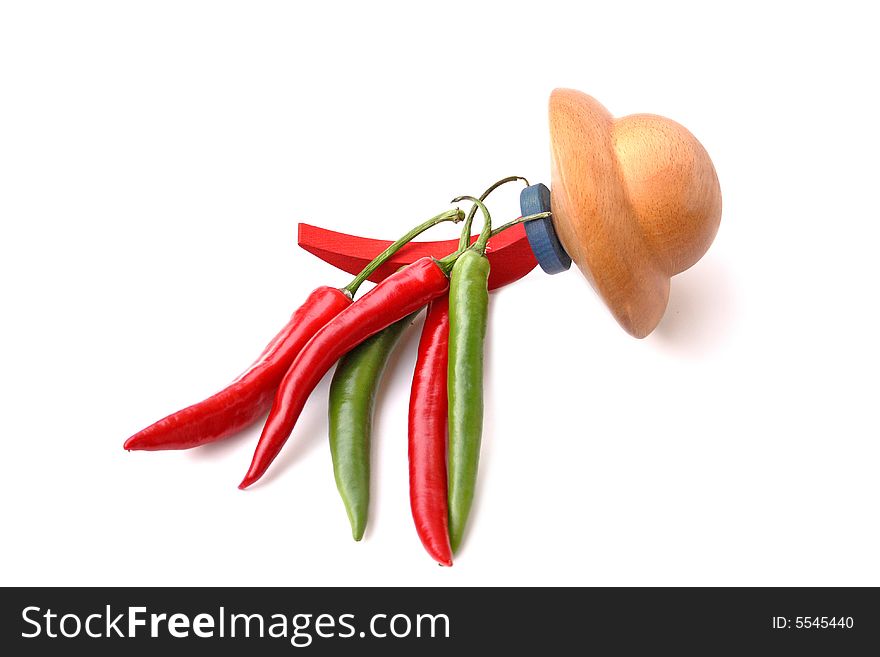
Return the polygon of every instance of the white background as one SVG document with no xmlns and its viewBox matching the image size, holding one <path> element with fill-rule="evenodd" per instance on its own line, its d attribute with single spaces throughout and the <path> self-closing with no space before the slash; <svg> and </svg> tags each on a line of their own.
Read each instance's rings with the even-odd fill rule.
<svg viewBox="0 0 880 657">
<path fill-rule="evenodd" d="M 6 2 L 0 10 L 0 287 L 2 298 L 0 463 L 0 574 L 3 584 L 217 585 L 456 584 L 703 585 L 880 585 L 878 385 L 878 128 L 876 23 L 858 4 L 736 3 L 722 10 L 709 3 L 433 3 L 249 3 L 176 2 Z M 235 488 L 249 462 L 260 427 L 222 443 L 189 452 L 125 453 L 121 442 L 141 427 L 216 390 L 246 367 L 312 288 L 350 279 L 296 247 L 298 220 L 387 239 L 509 173 L 549 183 L 546 96 L 558 85 L 592 93 L 616 115 L 646 111 L 670 116 L 690 128 L 712 155 L 724 192 L 724 214 L 716 242 L 700 263 L 674 280 L 667 316 L 651 337 L 637 342 L 620 329 L 576 270 L 551 278 L 538 271 L 493 297 L 487 363 L 485 436 L 477 506 L 454 568 L 439 568 L 424 554 L 412 526 L 406 488 L 406 408 L 418 329 L 411 330 L 389 370 L 375 422 L 373 503 L 366 540 L 355 544 L 334 485 L 326 440 L 326 378 L 265 481 L 244 493 Z M 491 199 L 497 222 L 517 216 L 518 188 L 510 187 Z M 452 226 L 433 233 L 436 239 L 455 236 Z"/>
</svg>

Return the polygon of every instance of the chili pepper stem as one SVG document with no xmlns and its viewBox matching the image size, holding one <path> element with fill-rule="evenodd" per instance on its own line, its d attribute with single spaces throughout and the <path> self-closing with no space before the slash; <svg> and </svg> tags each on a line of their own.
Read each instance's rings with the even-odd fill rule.
<svg viewBox="0 0 880 657">
<path fill-rule="evenodd" d="M 465 216 L 461 209 L 456 208 L 435 216 L 414 228 L 390 245 L 375 258 L 346 286 L 341 290 L 351 298 L 353 298 L 361 284 L 399 250 L 413 239 L 433 226 L 446 221 L 457 223 L 463 220 Z"/>
<path fill-rule="evenodd" d="M 553 212 L 542 212 L 517 218 L 506 223 L 496 229 L 491 229 L 489 238 L 494 237 L 506 230 L 516 225 L 539 219 L 551 217 Z M 466 251 L 470 249 L 475 250 L 479 250 L 479 239 L 471 246 L 464 249 L 460 248 L 454 252 L 436 261 L 448 276 L 458 258 Z M 481 252 L 486 250 L 484 245 Z"/>
<path fill-rule="evenodd" d="M 464 200 L 470 200 L 481 210 L 484 216 L 484 224 L 480 234 L 477 240 L 473 246 L 473 248 L 481 253 L 485 252 L 486 245 L 491 235 L 491 216 L 486 206 L 481 200 L 474 197 L 465 195 L 457 197 L 451 201 L 454 203 Z M 460 242 L 460 251 L 465 251 L 461 247 Z"/>
<path fill-rule="evenodd" d="M 463 251 L 469 246 L 471 226 L 479 206 L 475 203 L 468 213 L 461 235 L 459 246 L 459 251 Z M 488 187 L 479 198 L 479 201 L 485 201 L 491 193 L 501 186 L 505 184 L 519 180 L 523 181 L 528 188 L 529 182 L 525 177 L 519 176 L 510 176 L 499 180 Z"/>
<path fill-rule="evenodd" d="M 455 252 L 437 261 L 438 265 L 444 272 L 448 276 L 457 260 L 461 255 L 469 250 L 477 250 L 482 255 L 485 251 L 486 245 L 491 235 L 491 217 L 488 210 L 481 200 L 472 196 L 464 195 L 455 198 L 450 202 L 454 203 L 466 200 L 470 200 L 483 212 L 484 218 L 484 225 L 476 242 L 472 246 L 468 246 L 470 229 L 466 224 L 467 236 L 462 230 L 462 239 L 460 240 L 459 247 Z"/>
</svg>

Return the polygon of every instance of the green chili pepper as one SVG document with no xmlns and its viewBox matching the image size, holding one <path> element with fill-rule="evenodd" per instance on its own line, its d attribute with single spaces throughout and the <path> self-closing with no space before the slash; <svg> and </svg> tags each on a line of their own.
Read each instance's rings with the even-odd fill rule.
<svg viewBox="0 0 880 657">
<path fill-rule="evenodd" d="M 353 538 L 357 541 L 361 540 L 366 527 L 368 513 L 370 481 L 370 442 L 375 396 L 389 357 L 404 330 L 415 319 L 413 314 L 381 331 L 359 345 L 340 360 L 331 383 L 329 397 L 329 429 L 331 453 L 336 484 L 345 506 L 351 526 Z"/>
<path fill-rule="evenodd" d="M 450 541 L 453 552 L 459 547 L 473 499 L 479 458 L 483 416 L 483 346 L 487 325 L 489 260 L 478 250 L 467 250 L 459 256 L 452 269 L 449 298 L 448 417 L 448 488 Z"/>
</svg>

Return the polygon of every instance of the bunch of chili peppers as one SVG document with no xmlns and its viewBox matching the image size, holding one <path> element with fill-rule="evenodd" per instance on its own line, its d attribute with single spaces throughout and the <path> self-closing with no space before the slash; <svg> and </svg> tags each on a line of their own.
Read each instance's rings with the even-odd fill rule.
<svg viewBox="0 0 880 657">
<path fill-rule="evenodd" d="M 312 391 L 334 364 L 338 363 L 330 388 L 329 415 L 330 445 L 335 479 L 349 518 L 355 541 L 363 538 L 369 507 L 371 426 L 376 395 L 387 361 L 402 333 L 422 308 L 428 308 L 420 339 L 409 404 L 408 445 L 411 508 L 416 530 L 426 550 L 438 563 L 449 566 L 461 542 L 474 495 L 482 430 L 483 344 L 487 328 L 489 262 L 485 254 L 489 238 L 518 223 L 549 216 L 545 213 L 516 219 L 493 231 L 489 212 L 482 201 L 499 185 L 524 178 L 516 176 L 497 181 L 479 199 L 463 195 L 452 202 L 473 201 L 468 217 L 458 208 L 441 213 L 416 227 L 388 247 L 344 288 L 320 287 L 313 291 L 253 364 L 227 387 L 205 400 L 163 418 L 129 438 L 123 446 L 128 450 L 161 450 L 190 448 L 220 440 L 248 427 L 269 411 L 249 469 L 239 486 L 242 490 L 259 480 L 286 443 Z M 409 241 L 438 223 L 465 221 L 457 250 L 440 260 L 426 256 L 400 270 L 354 301 L 360 285 Z M 471 224 L 479 208 L 485 221 L 478 239 L 471 244 Z"/>
</svg>

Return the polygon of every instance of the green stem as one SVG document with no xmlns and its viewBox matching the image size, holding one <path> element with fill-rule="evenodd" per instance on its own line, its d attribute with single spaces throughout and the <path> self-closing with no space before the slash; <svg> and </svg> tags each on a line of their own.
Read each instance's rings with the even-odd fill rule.
<svg viewBox="0 0 880 657">
<path fill-rule="evenodd" d="M 487 207 L 480 199 L 465 195 L 466 196 L 460 196 L 452 200 L 452 203 L 468 200 L 472 201 L 482 212 L 484 217 L 484 224 L 480 234 L 474 245 L 475 249 L 482 253 L 485 251 L 486 245 L 491 235 L 491 217 Z M 459 251 L 464 251 L 469 242 L 470 235 L 467 234 L 463 247 L 461 239 L 459 246 Z"/>
<path fill-rule="evenodd" d="M 490 238 L 495 236 L 515 225 L 538 219 L 548 218 L 552 216 L 552 212 L 543 212 L 518 218 L 510 221 L 495 229 L 491 230 Z M 439 266 L 448 274 L 457 259 L 466 249 L 459 249 L 438 261 Z M 477 249 L 477 243 L 475 243 L 473 248 Z"/>
<path fill-rule="evenodd" d="M 470 245 L 470 235 L 472 223 L 479 206 L 474 204 L 468 213 L 459 243 L 459 251 L 463 251 Z M 480 201 L 484 201 L 491 193 L 499 187 L 507 183 L 521 180 L 525 182 L 526 186 L 529 186 L 529 182 L 525 177 L 519 176 L 509 176 L 497 181 L 487 188 L 479 198 Z"/>
<path fill-rule="evenodd" d="M 457 259 L 463 252 L 456 250 L 456 251 L 441 259 L 437 260 L 438 265 L 444 272 L 448 276 Z"/>
<path fill-rule="evenodd" d="M 451 202 L 454 203 L 466 200 L 470 200 L 483 212 L 484 218 L 484 225 L 478 238 L 473 246 L 468 246 L 469 240 L 469 233 L 463 231 L 463 235 L 467 235 L 467 241 L 463 242 L 460 240 L 459 247 L 456 251 L 437 261 L 442 270 L 448 275 L 455 263 L 458 257 L 467 250 L 473 250 L 478 251 L 481 255 L 484 254 L 487 242 L 491 236 L 491 217 L 488 210 L 481 200 L 474 197 L 466 195 L 454 198 Z"/>
<path fill-rule="evenodd" d="M 411 230 L 399 239 L 390 245 L 370 262 L 349 284 L 342 289 L 349 297 L 353 298 L 361 284 L 400 249 L 416 237 L 433 226 L 446 221 L 457 223 L 464 219 L 464 212 L 460 209 L 456 208 L 435 216 Z"/>
</svg>

